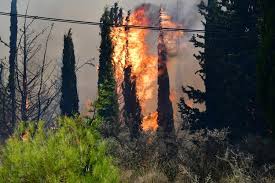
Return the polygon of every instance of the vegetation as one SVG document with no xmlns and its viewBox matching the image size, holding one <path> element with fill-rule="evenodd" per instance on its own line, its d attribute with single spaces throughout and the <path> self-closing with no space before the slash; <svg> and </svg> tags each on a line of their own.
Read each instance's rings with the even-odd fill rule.
<svg viewBox="0 0 275 183">
<path fill-rule="evenodd" d="M 204 17 L 205 34 L 193 35 L 191 42 L 199 51 L 194 56 L 200 67 L 197 72 L 205 84 L 205 91 L 201 91 L 191 86 L 183 86 L 183 93 L 196 104 L 205 105 L 207 110 L 202 111 L 187 104 L 186 98 L 182 97 L 178 104 L 181 120 L 177 121 L 172 104 L 167 62 L 169 57 L 164 28 L 160 26 L 158 42 L 158 77 L 157 118 L 158 129 L 154 131 L 142 131 L 143 104 L 137 94 L 138 87 L 137 76 L 133 77 L 132 73 L 135 67 L 130 64 L 130 46 L 139 49 L 139 45 L 129 44 L 132 34 L 130 10 L 127 17 L 123 17 L 123 10 L 117 4 L 105 9 L 100 21 L 100 37 L 101 37 L 98 74 L 98 96 L 93 106 L 92 116 L 80 117 L 75 54 L 71 28 L 64 37 L 64 45 L 62 59 L 61 78 L 51 80 L 53 71 L 46 71 L 50 64 L 46 59 L 48 44 L 53 26 L 51 26 L 41 58 L 39 52 L 42 47 L 38 38 L 46 32 L 47 28 L 36 34 L 30 28 L 34 20 L 28 23 L 26 17 L 19 35 L 17 31 L 17 16 L 11 16 L 11 35 L 9 45 L 0 39 L 10 50 L 8 79 L 2 74 L 5 69 L 5 59 L 0 62 L 0 134 L 1 141 L 0 160 L 0 182 L 22 183 L 43 182 L 93 182 L 98 183 L 141 182 L 244 183 L 275 183 L 275 143 L 274 139 L 275 121 L 274 111 L 275 99 L 275 51 L 275 0 L 209 0 L 207 5 L 202 1 L 198 6 L 199 13 Z M 114 28 L 123 26 L 126 20 L 124 44 L 120 45 L 125 53 L 121 54 L 125 62 L 125 66 L 122 70 L 122 90 L 120 99 L 115 67 L 113 61 L 115 46 L 112 35 Z M 153 8 L 144 3 L 137 11 L 137 20 L 142 16 L 154 16 Z M 17 14 L 16 0 L 11 0 L 11 13 Z M 162 10 L 158 10 L 158 23 L 162 23 Z M 59 110 L 53 106 L 60 106 L 59 118 L 51 115 Z M 180 124 L 181 128 L 175 131 L 176 121 Z M 165 22 L 170 20 L 165 16 Z M 36 66 L 30 65 L 35 62 Z M 138 28 L 147 29 L 142 26 Z M 156 30 L 155 26 L 150 28 Z M 139 32 L 141 36 L 145 33 Z M 41 60 L 42 64 L 36 62 Z"/>
<path fill-rule="evenodd" d="M 16 124 L 16 73 L 15 75 L 16 69 L 16 65 L 17 45 L 17 39 L 18 23 L 17 16 L 11 16 L 10 21 L 10 41 L 9 48 L 10 46 L 9 57 L 9 78 L 8 83 L 9 91 L 11 106 L 10 108 L 11 118 L 8 122 L 7 126 L 8 130 L 8 134 L 11 134 Z M 13 14 L 17 14 L 17 0 L 12 0 L 11 3 L 11 13 Z"/>
<path fill-rule="evenodd" d="M 194 56 L 202 67 L 197 73 L 201 76 L 205 84 L 205 92 L 195 90 L 192 86 L 184 87 L 184 92 L 188 95 L 190 99 L 199 104 L 205 103 L 206 111 L 199 115 L 196 109 L 193 110 L 184 105 L 182 100 L 180 105 L 184 115 L 190 115 L 193 122 L 198 124 L 198 128 L 203 128 L 207 127 L 213 129 L 220 129 L 229 127 L 232 133 L 230 135 L 232 140 L 239 140 L 248 134 L 261 134 L 266 130 L 264 124 L 257 106 L 256 95 L 256 69 L 257 51 L 259 44 L 257 22 L 259 18 L 259 8 L 255 1 L 239 1 L 235 0 L 231 1 L 226 0 L 222 1 L 210 0 L 207 6 L 203 1 L 199 6 L 199 10 L 201 14 L 205 19 L 205 35 L 194 35 L 191 40 L 196 48 L 200 48 L 200 52 Z M 201 41 L 203 38 L 205 41 Z"/>
<path fill-rule="evenodd" d="M 90 128 L 79 118 L 74 120 L 69 118 L 65 118 L 58 120 L 56 126 L 45 130 L 45 126 L 43 122 L 40 122 L 36 127 L 35 123 L 20 123 L 15 133 L 7 142 L 1 153 L 0 176 L 1 182 L 10 182 L 14 183 L 21 182 L 46 182 L 50 183 L 55 182 L 89 182 L 106 183 L 119 182 L 119 171 L 112 163 L 112 158 L 106 155 L 106 142 L 102 140 L 97 132 Z"/>
<path fill-rule="evenodd" d="M 260 55 L 257 67 L 258 79 L 257 77 L 258 85 L 258 97 L 264 112 L 265 117 L 269 123 L 273 132 L 275 129 L 275 112 L 274 114 L 275 106 L 275 84 L 274 86 L 275 80 L 275 41 L 275 14 L 274 16 L 275 5 L 274 1 L 266 0 L 261 1 L 261 5 L 263 9 L 263 17 L 261 29 L 262 33 L 261 34 L 261 44 Z"/>
<path fill-rule="evenodd" d="M 122 20 L 121 9 L 119 10 L 118 4 L 117 3 L 110 9 L 106 8 L 101 18 L 101 24 L 100 28 L 101 32 L 101 40 L 99 61 L 98 82 L 98 98 L 96 104 L 96 108 L 97 118 L 101 119 L 105 123 L 102 131 L 103 135 L 107 137 L 109 136 L 113 136 L 117 135 L 118 131 L 118 124 L 119 120 L 118 115 L 119 110 L 118 99 L 116 91 L 116 81 L 114 75 L 114 67 L 112 61 L 112 55 L 113 47 L 110 33 L 111 33 L 111 25 L 116 24 L 116 25 L 120 24 Z"/>
</svg>

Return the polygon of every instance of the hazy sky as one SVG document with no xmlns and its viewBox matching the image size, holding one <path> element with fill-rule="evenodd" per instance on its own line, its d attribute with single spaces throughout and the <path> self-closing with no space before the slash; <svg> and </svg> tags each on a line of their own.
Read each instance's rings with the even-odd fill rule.
<svg viewBox="0 0 275 183">
<path fill-rule="evenodd" d="M 88 21 L 99 21 L 101 15 L 106 5 L 111 5 L 118 0 L 30 0 L 29 14 L 32 15 L 54 17 L 61 18 L 74 19 Z M 98 56 L 98 48 L 100 43 L 99 28 L 95 26 L 76 25 L 60 23 L 56 23 L 54 29 L 49 51 L 49 57 L 60 62 L 62 53 L 63 39 L 63 35 L 67 32 L 69 28 L 73 28 L 73 36 L 77 58 L 81 61 L 95 57 L 97 64 Z M 176 79 L 175 75 L 170 77 L 178 85 L 189 83 L 201 88 L 201 82 L 198 82 L 198 78 L 193 75 L 193 71 L 198 66 L 193 62 L 194 58 L 192 57 L 194 50 L 191 45 L 187 41 L 191 35 L 186 35 L 186 43 L 184 43 L 185 49 L 175 62 L 178 62 L 175 67 L 170 69 L 175 71 L 181 69 L 182 79 Z M 97 73 L 95 68 L 91 67 L 89 68 L 85 68 L 78 73 L 78 85 L 81 102 L 81 106 L 88 99 L 94 100 L 96 96 L 96 92 Z M 202 28 L 200 15 L 198 15 L 196 5 L 201 0 L 180 0 L 183 6 L 179 7 L 180 13 L 184 20 L 184 24 L 190 28 Z M 120 0 L 119 3 L 125 10 L 133 9 L 137 6 L 143 3 L 151 3 L 157 5 L 162 5 L 168 9 L 172 13 L 176 12 L 176 0 Z M 4 40 L 8 41 L 9 35 L 9 17 L 0 16 L 0 35 Z M 9 12 L 10 10 L 10 0 L 0 0 L 0 11 Z M 18 13 L 24 14 L 28 0 L 18 0 Z M 38 30 L 51 24 L 49 22 L 39 21 L 35 25 Z M 8 51 L 3 45 L 0 45 L 0 59 L 7 55 Z"/>
</svg>

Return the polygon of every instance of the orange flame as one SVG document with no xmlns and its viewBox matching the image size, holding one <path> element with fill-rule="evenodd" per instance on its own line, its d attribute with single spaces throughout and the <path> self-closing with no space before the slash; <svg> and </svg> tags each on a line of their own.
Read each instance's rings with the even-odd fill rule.
<svg viewBox="0 0 275 183">
<path fill-rule="evenodd" d="M 91 113 L 92 100 L 91 99 L 87 99 L 84 104 L 84 108 L 82 113 L 83 117 L 85 117 L 90 116 L 92 112 Z"/>
<path fill-rule="evenodd" d="M 158 76 L 158 61 L 157 54 L 149 53 L 149 46 L 146 40 L 149 34 L 149 29 L 139 29 L 131 28 L 127 31 L 121 27 L 116 27 L 112 29 L 111 37 L 114 47 L 112 56 L 115 69 L 115 73 L 117 84 L 117 91 L 120 95 L 122 93 L 121 89 L 121 85 L 123 81 L 124 76 L 123 71 L 128 64 L 132 66 L 132 78 L 136 78 L 137 94 L 141 107 L 144 116 L 149 111 L 146 102 L 149 100 L 153 99 L 155 93 L 157 89 L 154 84 L 155 84 Z M 146 13 L 146 6 L 141 6 L 134 11 L 130 16 L 128 24 L 130 25 L 150 26 L 150 20 Z M 159 113 L 155 112 L 143 117 L 142 127 L 144 131 L 149 131 L 151 130 L 156 131 L 158 127 L 157 118 Z M 165 14 L 163 14 L 161 18 L 163 19 L 163 27 L 176 27 L 176 23 L 172 22 L 170 17 Z M 176 33 L 168 32 L 166 38 L 167 44 L 170 45 L 170 42 L 177 38 L 180 33 Z M 124 20 L 124 24 L 127 24 L 126 20 Z M 128 39 L 128 45 L 126 44 Z"/>
<path fill-rule="evenodd" d="M 142 129 L 145 131 L 156 131 L 158 127 L 157 119 L 158 117 L 158 113 L 156 112 L 153 113 L 148 115 L 149 116 L 144 117 L 142 125 Z"/>
<path fill-rule="evenodd" d="M 28 111 L 30 108 L 30 101 L 27 96 L 26 103 L 26 110 Z"/>
<path fill-rule="evenodd" d="M 169 98 L 171 102 L 175 102 L 176 100 L 176 92 L 173 88 L 170 92 L 170 94 Z"/>
</svg>

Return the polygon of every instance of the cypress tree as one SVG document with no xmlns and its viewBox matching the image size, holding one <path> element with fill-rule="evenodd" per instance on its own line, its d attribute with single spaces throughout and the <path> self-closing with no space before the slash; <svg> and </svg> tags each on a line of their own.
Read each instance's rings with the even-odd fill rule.
<svg viewBox="0 0 275 183">
<path fill-rule="evenodd" d="M 170 84 L 168 71 L 167 67 L 168 57 L 167 49 L 164 40 L 164 32 L 161 30 L 159 34 L 158 53 L 158 106 L 157 110 L 158 114 L 158 122 L 159 128 L 160 130 L 165 132 L 166 133 L 170 133 L 174 131 L 174 127 L 173 110 L 172 103 L 170 100 Z M 160 19 L 160 26 L 162 25 L 161 18 Z M 162 10 L 160 10 L 160 18 L 161 16 Z"/>
<path fill-rule="evenodd" d="M 131 77 L 132 70 L 132 66 L 130 65 L 129 58 L 129 49 L 128 51 L 129 42 L 128 38 L 129 28 L 127 27 L 125 28 L 126 34 L 126 67 L 124 70 L 123 94 L 124 98 L 124 116 L 126 123 L 130 130 L 130 135 L 131 139 L 139 137 L 141 130 L 142 117 L 141 114 L 141 108 L 138 97 L 137 98 L 136 83 L 136 78 Z M 130 16 L 130 12 L 128 12 L 128 16 L 126 18 L 127 25 L 128 25 Z"/>
<path fill-rule="evenodd" d="M 12 13 L 10 20 L 10 40 L 9 63 L 9 78 L 8 82 L 9 93 L 9 97 L 11 101 L 11 106 L 10 110 L 11 116 L 11 123 L 7 126 L 9 126 L 9 132 L 12 133 L 14 126 L 15 128 L 16 118 L 16 76 L 15 72 L 16 66 L 17 44 L 17 31 L 18 27 L 17 22 L 18 24 L 17 15 L 17 0 L 12 0 L 11 3 L 11 15 Z"/>
<path fill-rule="evenodd" d="M 96 105 L 96 110 L 98 118 L 103 121 L 105 127 L 102 132 L 104 136 L 115 136 L 118 132 L 119 118 L 119 114 L 118 116 L 119 110 L 118 99 L 116 89 L 116 82 L 114 74 L 114 66 L 112 62 L 112 56 L 113 48 L 111 34 L 111 25 L 118 25 L 122 24 L 122 9 L 119 8 L 117 2 L 110 9 L 106 8 L 101 18 L 100 22 L 102 23 L 100 27 L 100 32 L 101 40 L 99 61 L 98 80 L 98 99 Z"/>
<path fill-rule="evenodd" d="M 197 103 L 201 103 L 205 100 L 206 111 L 202 117 L 201 121 L 204 125 L 201 127 L 216 128 L 223 128 L 230 127 L 231 136 L 234 140 L 248 133 L 257 133 L 257 130 L 262 129 L 258 119 L 258 114 L 256 102 L 256 87 L 255 83 L 256 79 L 256 49 L 258 44 L 256 26 L 257 19 L 256 4 L 252 1 L 229 1 L 225 0 L 221 2 L 216 0 L 209 0 L 207 7 L 203 2 L 199 5 L 200 12 L 205 18 L 205 35 L 200 35 L 194 36 L 191 40 L 195 46 L 205 50 L 200 52 L 195 56 L 202 68 L 198 72 L 205 83 L 206 93 L 195 90 L 191 87 L 187 88 L 184 92 Z M 204 43 L 199 41 L 199 39 L 205 39 Z"/>
<path fill-rule="evenodd" d="M 257 77 L 258 99 L 260 103 L 264 113 L 265 118 L 269 122 L 272 132 L 273 136 L 275 136 L 275 112 L 274 114 L 275 108 L 275 1 L 271 0 L 261 0 L 261 4 L 263 11 L 263 19 L 261 27 L 262 28 L 261 35 L 261 40 L 260 55 L 257 66 Z"/>
<path fill-rule="evenodd" d="M 138 138 L 140 134 L 141 130 L 141 122 L 142 124 L 141 115 L 141 109 L 139 101 L 136 94 L 136 80 L 131 78 L 131 66 L 127 66 L 124 70 L 124 78 L 123 89 L 124 103 L 125 101 L 124 108 L 124 115 L 126 122 L 126 123 L 130 130 L 130 136 L 133 140 L 133 138 Z"/>
<path fill-rule="evenodd" d="M 79 101 L 77 89 L 77 83 L 75 63 L 75 59 L 74 46 L 72 38 L 72 34 L 71 29 L 70 29 L 67 35 L 64 35 L 64 42 L 63 57 L 62 64 L 63 62 L 62 71 L 62 81 L 61 92 L 62 94 L 60 104 L 61 114 L 67 116 L 71 117 L 75 115 L 75 114 L 79 114 Z"/>
<path fill-rule="evenodd" d="M 159 160 L 161 165 L 163 166 L 164 173 L 167 175 L 170 181 L 174 181 L 176 174 L 177 176 L 178 167 L 176 163 L 177 159 L 178 148 L 177 148 L 175 132 L 173 110 L 172 103 L 170 99 L 170 86 L 169 75 L 167 66 L 168 58 L 168 54 L 166 45 L 164 40 L 165 38 L 164 31 L 160 30 L 158 41 L 158 101 L 157 108 L 158 116 L 157 120 L 158 124 L 158 129 L 157 133 L 160 141 L 159 142 L 161 147 L 159 152 L 160 156 Z M 160 9 L 160 27 L 162 27 L 162 9 Z M 167 162 L 169 165 L 171 166 L 167 166 Z"/>
</svg>

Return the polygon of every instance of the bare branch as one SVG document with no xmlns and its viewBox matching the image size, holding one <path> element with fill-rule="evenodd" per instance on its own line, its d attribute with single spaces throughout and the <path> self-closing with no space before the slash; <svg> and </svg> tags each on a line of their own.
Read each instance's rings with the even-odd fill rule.
<svg viewBox="0 0 275 183">
<path fill-rule="evenodd" d="M 76 68 L 76 72 L 77 72 L 86 65 L 92 66 L 95 67 L 95 65 L 92 61 L 96 60 L 94 59 L 96 58 L 91 58 L 93 59 L 90 59 L 85 62 L 81 65 Z"/>
<path fill-rule="evenodd" d="M 10 48 L 9 44 L 7 42 L 3 41 L 1 37 L 0 38 L 0 42 L 3 43 L 6 47 Z"/>
</svg>

